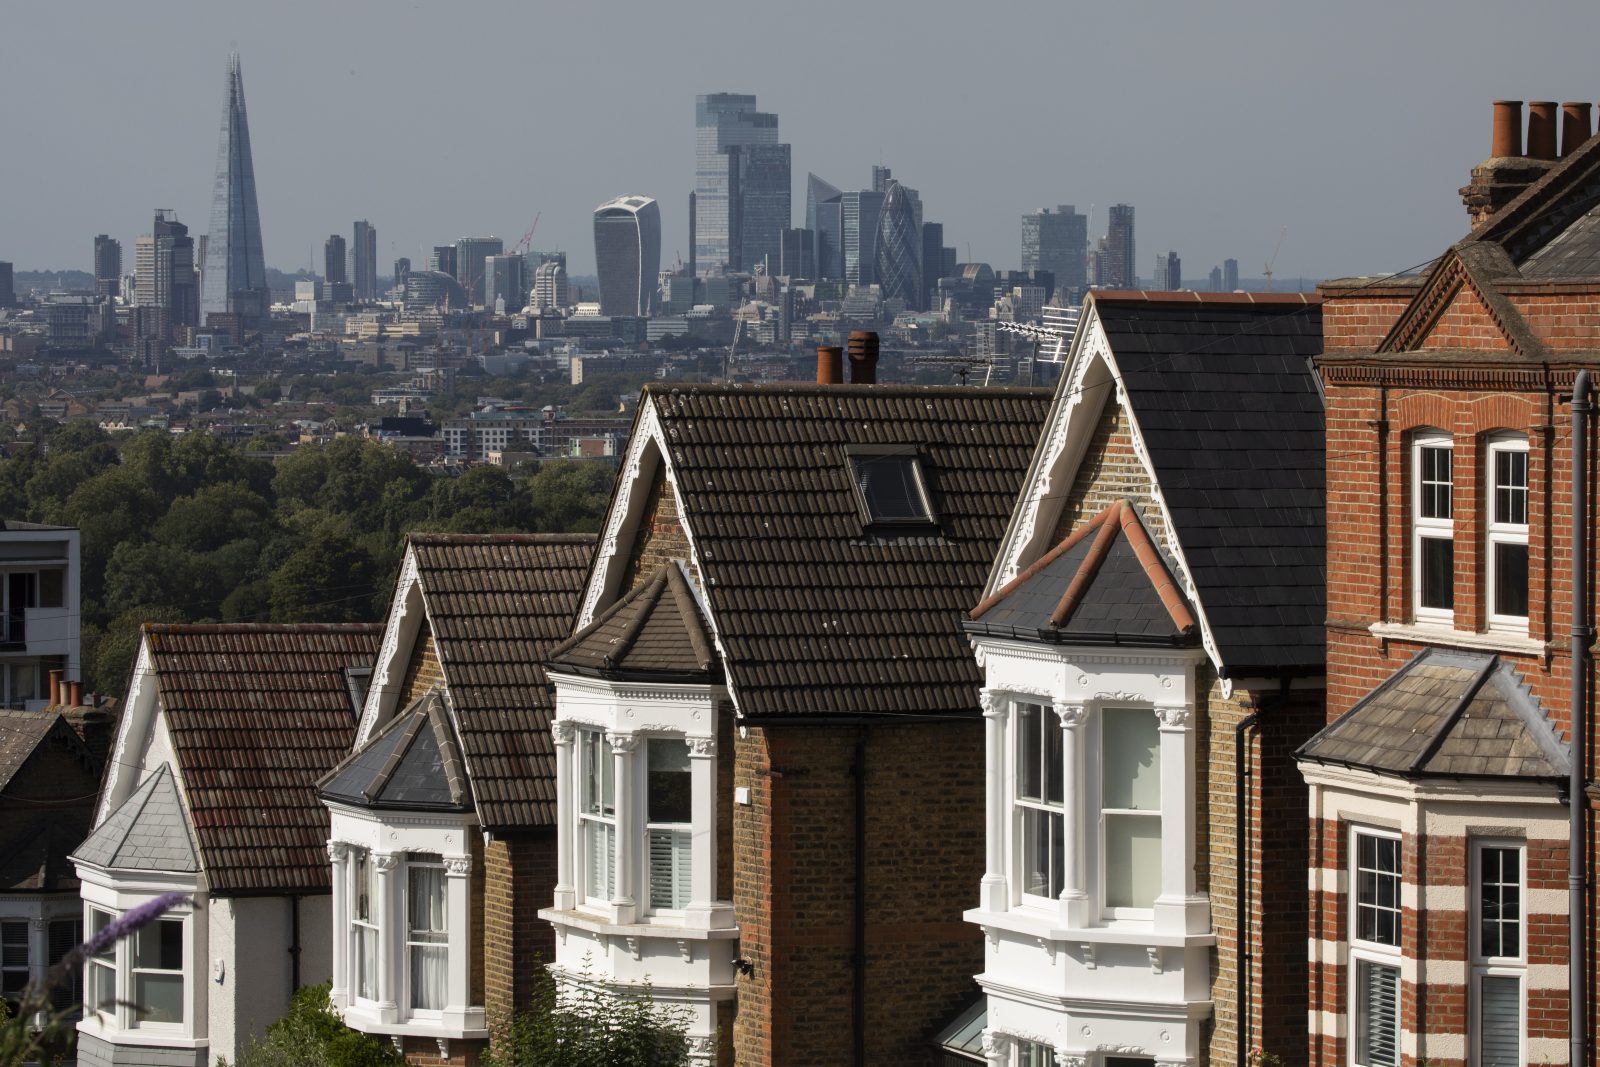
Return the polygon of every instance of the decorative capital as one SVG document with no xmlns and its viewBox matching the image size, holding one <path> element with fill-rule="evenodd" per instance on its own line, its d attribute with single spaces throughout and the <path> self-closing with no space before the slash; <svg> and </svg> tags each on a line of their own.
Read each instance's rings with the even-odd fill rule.
<svg viewBox="0 0 1600 1067">
<path fill-rule="evenodd" d="M 445 856 L 444 863 L 448 875 L 464 876 L 470 873 L 471 867 L 471 856 Z"/>
<path fill-rule="evenodd" d="M 1003 712 L 1002 703 L 994 691 L 988 687 L 982 687 L 980 691 L 980 700 L 983 716 L 990 718 L 998 718 Z"/>
<path fill-rule="evenodd" d="M 614 752 L 625 753 L 632 752 L 638 745 L 638 734 L 630 732 L 612 732 L 608 731 L 606 737 L 611 747 Z"/>
<path fill-rule="evenodd" d="M 1009 1036 L 1001 1033 L 986 1029 L 982 1035 L 982 1046 L 985 1056 L 1003 1055 L 1010 1051 L 1011 1041 Z"/>
<path fill-rule="evenodd" d="M 686 740 L 691 757 L 714 757 L 717 753 L 717 743 L 714 737 L 689 736 Z"/>
<path fill-rule="evenodd" d="M 1057 1051 L 1055 1056 L 1057 1067 L 1087 1067 L 1087 1057 L 1062 1051 Z"/>
<path fill-rule="evenodd" d="M 1063 729 L 1072 729 L 1081 726 L 1087 718 L 1087 709 L 1083 704 L 1075 703 L 1055 703 L 1054 710 L 1060 720 L 1060 724 Z"/>
<path fill-rule="evenodd" d="M 1173 706 L 1169 707 L 1157 707 L 1156 713 L 1163 728 L 1172 729 L 1184 729 L 1188 727 L 1192 714 L 1191 710 L 1186 706 Z"/>
<path fill-rule="evenodd" d="M 37 931 L 42 931 L 46 929 L 48 925 L 48 919 L 42 916 L 34 916 L 29 918 L 29 923 L 32 930 Z"/>
<path fill-rule="evenodd" d="M 350 847 L 344 842 L 330 840 L 326 844 L 327 853 L 330 861 L 335 863 L 343 861 L 347 855 Z"/>
<path fill-rule="evenodd" d="M 382 874 L 394 870 L 399 860 L 397 854 L 391 853 L 375 853 L 372 858 L 375 869 Z"/>
<path fill-rule="evenodd" d="M 576 731 L 574 723 L 570 720 L 558 719 L 552 722 L 552 734 L 554 743 L 559 746 L 571 744 L 574 740 Z"/>
</svg>

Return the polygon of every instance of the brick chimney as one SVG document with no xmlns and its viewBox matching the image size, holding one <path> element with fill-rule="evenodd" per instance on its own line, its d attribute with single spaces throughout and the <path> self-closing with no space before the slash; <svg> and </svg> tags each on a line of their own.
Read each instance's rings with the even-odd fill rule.
<svg viewBox="0 0 1600 1067">
<path fill-rule="evenodd" d="M 1474 228 L 1513 200 L 1526 188 L 1541 178 L 1556 162 L 1556 104 L 1542 101 L 1530 105 L 1528 151 L 1524 151 L 1521 101 L 1495 101 L 1491 156 L 1472 169 L 1470 183 L 1459 190 Z"/>
<path fill-rule="evenodd" d="M 848 338 L 848 353 L 852 384 L 872 385 L 876 383 L 876 368 L 878 363 L 880 342 L 878 334 L 872 331 L 853 331 Z"/>
</svg>

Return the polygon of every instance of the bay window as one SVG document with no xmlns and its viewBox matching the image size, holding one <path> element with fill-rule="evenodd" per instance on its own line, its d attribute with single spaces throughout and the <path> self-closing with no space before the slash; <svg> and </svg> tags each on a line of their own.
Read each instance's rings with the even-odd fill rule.
<svg viewBox="0 0 1600 1067">
<path fill-rule="evenodd" d="M 1488 505 L 1485 527 L 1487 536 L 1487 585 L 1489 593 L 1490 625 L 1526 633 L 1529 608 L 1529 489 L 1528 446 L 1526 438 L 1516 435 L 1500 435 L 1490 441 L 1487 454 L 1492 497 Z"/>
<path fill-rule="evenodd" d="M 415 854 L 409 858 L 407 869 L 407 886 L 408 920 L 406 946 L 411 1007 L 416 1010 L 442 1011 L 446 1002 L 448 948 L 447 944 L 445 871 L 441 858 L 435 855 Z"/>
<path fill-rule="evenodd" d="M 1103 897 L 1106 913 L 1116 916 L 1126 910 L 1141 912 L 1152 908 L 1161 888 L 1161 844 L 1162 834 L 1159 719 L 1148 709 L 1105 708 L 1101 714 L 1101 805 Z"/>
<path fill-rule="evenodd" d="M 86 1009 L 92 1011 L 109 1015 L 115 1012 L 116 1000 L 116 946 L 114 942 L 88 958 L 85 965 Z M 109 912 L 91 906 L 88 910 L 89 936 L 92 940 L 114 921 L 114 916 Z"/>
<path fill-rule="evenodd" d="M 1402 917 L 1401 888 L 1401 841 L 1397 835 L 1358 828 L 1352 835 L 1353 868 L 1350 942 L 1351 968 L 1354 978 L 1349 1009 L 1352 1017 L 1354 1067 L 1398 1067 L 1400 1050 L 1399 1008 Z"/>
<path fill-rule="evenodd" d="M 616 894 L 616 852 L 617 818 L 613 749 L 609 738 L 599 730 L 580 731 L 581 791 L 579 814 L 583 861 L 583 896 L 591 902 L 608 903 Z"/>
<path fill-rule="evenodd" d="M 1419 621 L 1453 624 L 1454 595 L 1453 466 L 1453 442 L 1449 436 L 1433 431 L 1417 433 L 1413 443 L 1413 484 L 1412 531 L 1415 617 Z"/>
<path fill-rule="evenodd" d="M 682 909 L 688 905 L 691 892 L 692 850 L 692 805 L 691 772 L 688 746 L 682 738 L 650 738 L 646 744 L 647 780 L 646 784 L 649 902 L 652 909 Z"/>
<path fill-rule="evenodd" d="M 350 908 L 353 992 L 360 999 L 374 1001 L 379 1000 L 378 975 L 379 933 L 377 907 L 379 892 L 376 867 L 369 852 L 363 849 L 353 850 L 350 863 Z"/>
<path fill-rule="evenodd" d="M 1523 931 L 1523 850 L 1520 844 L 1476 843 L 1472 865 L 1475 916 L 1472 959 L 1472 1036 L 1477 1067 L 1515 1067 L 1523 1063 L 1523 981 L 1526 965 Z"/>
<path fill-rule="evenodd" d="M 185 987 L 183 961 L 184 924 L 182 920 L 162 918 L 141 927 L 132 937 L 131 960 L 132 996 L 135 1025 L 156 1024 L 180 1024 L 184 1022 Z"/>
<path fill-rule="evenodd" d="M 1015 714 L 1017 737 L 1016 766 L 1016 805 L 1020 844 L 1021 892 L 1026 896 L 1044 897 L 1052 901 L 1059 897 L 1064 886 L 1066 835 L 1064 804 L 1064 763 L 1061 728 L 1056 715 L 1037 704 L 1018 703 Z"/>
<path fill-rule="evenodd" d="M 169 915 L 143 925 L 129 936 L 107 946 L 84 962 L 85 1011 L 99 1016 L 103 1022 L 121 1029 L 185 1030 L 188 1020 L 187 928 L 189 920 Z M 117 912 L 87 904 L 86 915 L 91 938 L 116 921 Z"/>
</svg>

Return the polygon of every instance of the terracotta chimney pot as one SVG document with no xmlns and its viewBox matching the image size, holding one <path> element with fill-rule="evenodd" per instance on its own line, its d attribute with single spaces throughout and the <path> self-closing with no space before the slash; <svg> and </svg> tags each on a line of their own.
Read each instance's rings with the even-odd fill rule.
<svg viewBox="0 0 1600 1067">
<path fill-rule="evenodd" d="M 844 380 L 843 362 L 844 350 L 841 346 L 822 346 L 817 349 L 817 384 L 843 384 Z"/>
<path fill-rule="evenodd" d="M 1567 102 L 1562 105 L 1562 113 L 1561 158 L 1565 158 L 1591 137 L 1593 130 L 1590 104 L 1586 102 Z"/>
<path fill-rule="evenodd" d="M 74 680 L 67 683 L 68 695 L 68 703 L 74 707 L 82 706 L 82 682 Z"/>
<path fill-rule="evenodd" d="M 1527 138 L 1527 155 L 1532 158 L 1546 160 L 1557 159 L 1557 103 L 1552 101 L 1539 101 L 1529 103 Z"/>
<path fill-rule="evenodd" d="M 848 337 L 848 348 L 852 384 L 870 385 L 876 383 L 876 370 L 879 354 L 880 341 L 877 333 L 872 331 L 853 331 Z"/>
<path fill-rule="evenodd" d="M 49 701 L 52 706 L 58 706 L 64 703 L 64 696 L 62 683 L 64 671 L 59 669 L 49 671 Z"/>
<path fill-rule="evenodd" d="M 1522 101 L 1494 101 L 1493 108 L 1493 140 L 1490 158 L 1517 157 L 1522 155 Z"/>
</svg>

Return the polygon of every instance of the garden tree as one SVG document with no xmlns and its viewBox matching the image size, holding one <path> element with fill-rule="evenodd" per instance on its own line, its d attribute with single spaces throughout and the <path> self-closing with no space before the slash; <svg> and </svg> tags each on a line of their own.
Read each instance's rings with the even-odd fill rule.
<svg viewBox="0 0 1600 1067">
<path fill-rule="evenodd" d="M 615 470 L 600 464 L 571 461 L 550 461 L 542 464 L 527 485 L 534 529 L 547 531 L 596 532 L 609 501 Z"/>
<path fill-rule="evenodd" d="M 96 600 L 104 599 L 104 583 L 112 553 L 120 545 L 138 543 L 161 515 L 161 502 L 139 474 L 121 465 L 103 470 L 79 484 L 51 517 L 56 524 L 79 528 L 80 535 L 81 595 Z"/>
<path fill-rule="evenodd" d="M 376 601 L 384 595 L 377 589 L 379 572 L 370 553 L 358 543 L 347 519 L 339 516 L 320 523 L 302 546 L 274 571 L 270 580 L 270 606 L 276 622 L 343 622 L 366 621 L 376 617 Z"/>
<path fill-rule="evenodd" d="M 153 536 L 157 541 L 197 552 L 205 552 L 221 548 L 237 541 L 249 541 L 256 545 L 272 536 L 277 525 L 271 503 L 239 481 L 204 486 L 191 494 L 173 500 L 164 515 L 153 527 Z"/>
</svg>

